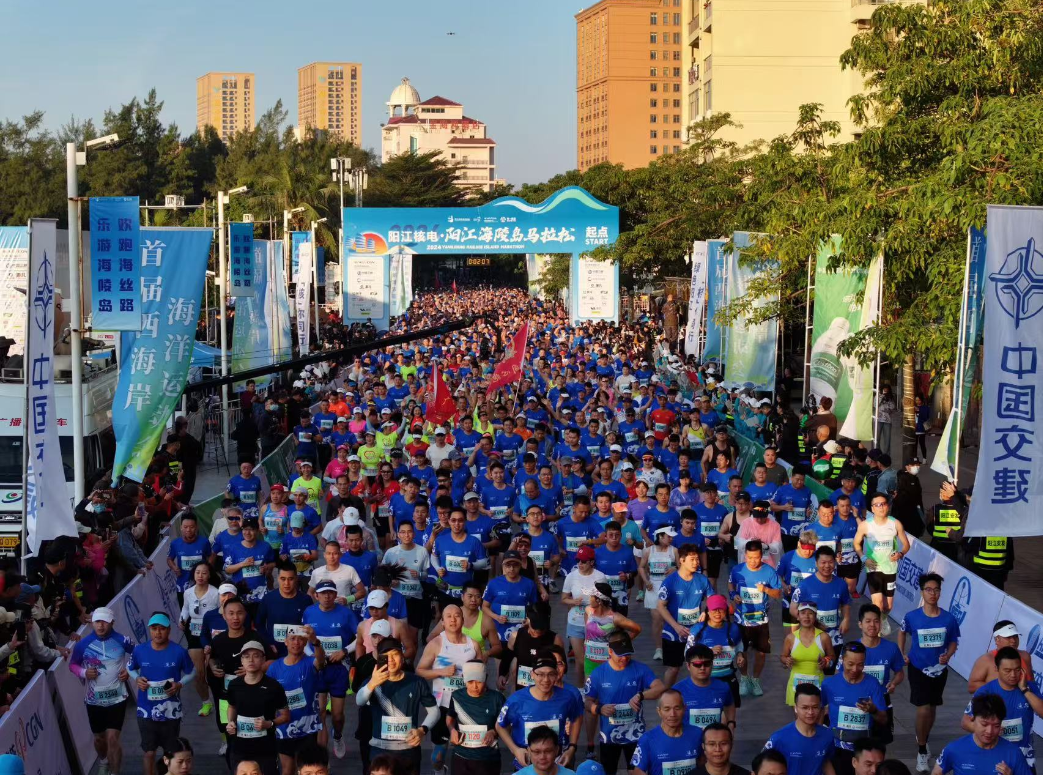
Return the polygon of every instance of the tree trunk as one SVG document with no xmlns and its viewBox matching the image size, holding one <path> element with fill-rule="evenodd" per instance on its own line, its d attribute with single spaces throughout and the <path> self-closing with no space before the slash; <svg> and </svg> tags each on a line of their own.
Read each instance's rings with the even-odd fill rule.
<svg viewBox="0 0 1043 775">
<path fill-rule="evenodd" d="M 900 432 L 902 459 L 898 461 L 900 466 L 917 454 L 915 432 L 916 418 L 914 398 L 916 394 L 914 376 L 914 357 L 910 353 L 902 363 L 898 394 L 902 413 L 902 422 L 900 428 L 892 426 L 892 432 Z"/>
</svg>

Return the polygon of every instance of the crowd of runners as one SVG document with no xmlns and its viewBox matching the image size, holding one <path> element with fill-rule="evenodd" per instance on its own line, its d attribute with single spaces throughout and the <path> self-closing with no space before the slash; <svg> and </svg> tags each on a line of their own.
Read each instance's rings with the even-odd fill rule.
<svg viewBox="0 0 1043 775">
<path fill-rule="evenodd" d="M 179 621 L 157 612 L 147 619 L 149 641 L 141 645 L 113 629 L 114 612 L 102 606 L 89 613 L 94 633 L 74 644 L 69 666 L 85 683 L 88 714 L 104 772 L 124 772 L 120 737 L 128 707 L 135 706 L 145 772 L 192 773 L 193 748 L 218 749 L 237 775 L 322 775 L 355 758 L 369 775 L 417 773 L 560 775 L 628 772 L 641 775 L 908 775 L 909 767 L 886 754 L 893 739 L 893 702 L 916 706 L 917 772 L 938 775 L 1027 775 L 1033 767 L 1031 728 L 1043 702 L 1014 624 L 998 623 L 995 649 L 976 663 L 961 738 L 933 756 L 928 743 L 961 630 L 938 602 L 942 579 L 931 573 L 918 578 L 923 600 L 892 632 L 889 617 L 899 563 L 911 545 L 902 521 L 892 512 L 895 474 L 887 454 L 838 438 L 827 402 L 798 422 L 783 385 L 778 400 L 725 388 L 726 365 L 683 363 L 662 346 L 654 323 L 571 325 L 563 307 L 508 288 L 420 294 L 395 330 L 419 329 L 464 315 L 485 316 L 467 330 L 308 370 L 286 395 L 244 393 L 244 413 L 256 422 L 260 447 L 293 435 L 296 463 L 289 481 L 264 483 L 254 470 L 255 449 L 240 447 L 241 464 L 211 525 L 182 509 L 168 560 L 184 599 Z M 734 733 L 748 712 L 791 705 L 794 719 L 770 735 L 754 761 L 732 761 Z M 526 322 L 529 332 L 521 381 L 487 393 L 504 349 Z M 214 718 L 213 738 L 189 741 L 179 735 L 188 692 L 199 697 L 199 715 Z M 456 404 L 452 416 L 431 422 L 434 366 Z M 764 453 L 739 474 L 739 435 L 765 442 Z M 780 660 L 790 677 L 766 693 L 760 678 L 767 659 Z M 157 458 L 176 487 L 177 445 Z M 812 475 L 830 485 L 831 497 L 819 500 L 807 486 Z M 772 644 L 771 619 L 786 623 L 786 639 Z"/>
</svg>

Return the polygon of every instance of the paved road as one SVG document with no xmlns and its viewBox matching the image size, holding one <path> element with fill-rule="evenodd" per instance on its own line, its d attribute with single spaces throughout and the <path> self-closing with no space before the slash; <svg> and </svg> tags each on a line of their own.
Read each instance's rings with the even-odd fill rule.
<svg viewBox="0 0 1043 775">
<path fill-rule="evenodd" d="M 776 605 L 772 618 L 772 644 L 775 653 L 769 657 L 762 682 L 766 696 L 746 699 L 738 715 L 735 761 L 747 766 L 771 733 L 792 720 L 792 711 L 783 701 L 787 673 L 777 661 L 784 634 Z M 219 743 L 213 718 L 201 719 L 195 715 L 200 703 L 192 690 L 186 692 L 188 713 L 181 732 L 197 746 L 195 774 L 200 775 L 226 775 L 225 763 L 216 754 Z M 1043 585 L 1036 570 L 1043 559 L 1043 537 L 1017 540 L 1018 567 L 1011 577 L 1007 590 L 1035 608 L 1043 607 Z M 959 721 L 969 697 L 965 681 L 952 671 L 931 742 L 932 752 L 936 755 L 947 742 L 961 735 Z M 897 691 L 895 699 L 895 741 L 888 754 L 914 765 L 916 748 L 913 732 L 914 711 L 908 702 L 908 686 L 906 682 Z M 346 735 L 349 739 L 349 751 L 344 760 L 334 762 L 333 773 L 361 773 L 357 748 L 351 735 L 355 727 L 356 714 L 349 698 Z M 636 642 L 639 659 L 649 662 L 653 649 L 649 630 L 651 626 L 649 613 L 639 605 L 631 607 L 631 617 L 645 629 Z M 124 770 L 127 775 L 141 773 L 136 724 L 129 714 L 124 737 L 127 754 Z M 928 499 L 936 498 L 939 477 L 925 466 L 921 474 Z M 965 450 L 961 462 L 964 481 L 971 481 L 976 463 L 976 450 Z M 217 490 L 226 480 L 223 469 L 201 476 L 200 491 L 204 482 Z M 557 632 L 565 632 L 566 607 L 555 605 L 553 625 Z M 656 713 L 651 703 L 646 703 L 645 718 L 649 726 L 656 724 Z M 662 663 L 651 663 L 657 675 L 663 676 Z M 512 771 L 505 755 L 503 772 Z M 432 772 L 428 759 L 422 772 Z M 932 456 L 935 439 L 931 438 L 929 452 Z"/>
</svg>

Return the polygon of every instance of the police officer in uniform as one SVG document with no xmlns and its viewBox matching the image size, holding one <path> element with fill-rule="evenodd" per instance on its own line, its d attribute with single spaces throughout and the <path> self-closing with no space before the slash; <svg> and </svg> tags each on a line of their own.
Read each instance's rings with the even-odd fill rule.
<svg viewBox="0 0 1043 775">
<path fill-rule="evenodd" d="M 928 525 L 931 536 L 931 547 L 954 562 L 960 562 L 960 552 L 968 508 L 968 501 L 951 482 L 943 482 L 940 487 L 939 497 L 941 502 L 935 505 Z"/>
<path fill-rule="evenodd" d="M 994 536 L 985 536 L 981 537 L 965 537 L 962 548 L 963 565 L 987 582 L 1003 590 L 1008 574 L 1013 569 L 1014 554 L 1013 541 L 1010 537 Z M 966 499 L 968 506 L 974 488 L 968 488 Z"/>
</svg>

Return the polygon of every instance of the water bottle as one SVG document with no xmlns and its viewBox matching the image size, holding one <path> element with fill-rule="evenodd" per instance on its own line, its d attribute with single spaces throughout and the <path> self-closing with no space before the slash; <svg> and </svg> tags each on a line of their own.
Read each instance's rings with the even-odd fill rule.
<svg viewBox="0 0 1043 775">
<path fill-rule="evenodd" d="M 837 354 L 841 342 L 849 336 L 850 324 L 846 317 L 836 317 L 812 349 L 810 361 L 810 392 L 820 399 L 827 396 L 835 402 L 839 385 L 845 370 Z"/>
</svg>

